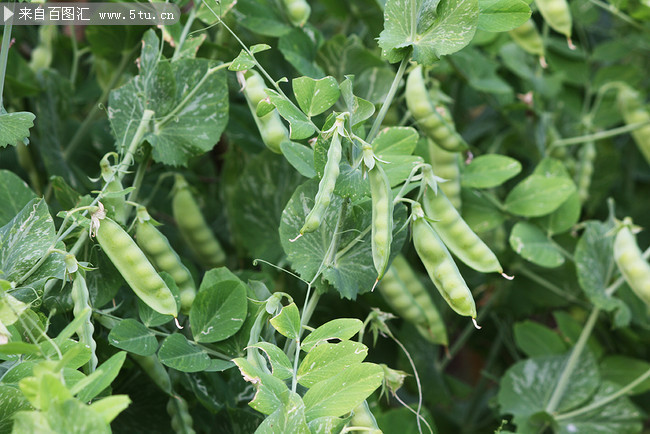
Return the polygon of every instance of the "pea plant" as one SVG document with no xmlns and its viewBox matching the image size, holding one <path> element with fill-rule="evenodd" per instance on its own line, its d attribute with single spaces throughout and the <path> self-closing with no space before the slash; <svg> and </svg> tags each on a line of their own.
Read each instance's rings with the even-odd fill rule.
<svg viewBox="0 0 650 434">
<path fill-rule="evenodd" d="M 374 0 L 179 0 L 181 22 L 167 26 L 3 27 L 0 68 L 0 432 L 348 433 L 353 432 L 644 433 L 650 426 L 650 235 L 641 229 L 650 226 L 650 112 L 646 102 L 650 64 L 650 7 L 643 2 L 608 3 L 598 0 Z"/>
</svg>

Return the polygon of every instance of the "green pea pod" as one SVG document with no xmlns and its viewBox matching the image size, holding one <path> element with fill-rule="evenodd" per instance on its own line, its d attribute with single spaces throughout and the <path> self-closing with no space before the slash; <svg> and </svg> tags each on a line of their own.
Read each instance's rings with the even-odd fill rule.
<svg viewBox="0 0 650 434">
<path fill-rule="evenodd" d="M 572 19 L 570 9 L 566 0 L 534 0 L 546 23 L 554 30 L 566 36 L 570 43 L 572 33 Z"/>
<path fill-rule="evenodd" d="M 447 331 L 440 315 L 428 292 L 418 278 L 406 259 L 402 255 L 398 255 L 393 261 L 379 286 L 379 290 L 385 300 L 389 304 L 396 314 L 414 325 L 420 334 L 429 342 L 448 346 L 448 340 Z"/>
<path fill-rule="evenodd" d="M 102 200 L 108 216 L 121 224 L 125 224 L 127 217 L 125 196 L 120 196 L 118 197 L 107 197 Z M 106 187 L 105 193 L 114 193 L 123 191 L 124 189 L 119 179 L 116 176 Z"/>
<path fill-rule="evenodd" d="M 176 302 L 172 293 L 143 252 L 121 226 L 109 218 L 104 218 L 100 222 L 96 235 L 98 241 L 103 250 L 138 297 L 146 304 L 154 310 L 162 314 L 177 316 L 178 312 Z"/>
<path fill-rule="evenodd" d="M 544 43 L 542 38 L 538 31 L 533 19 L 530 19 L 518 27 L 509 31 L 509 34 L 517 45 L 525 51 L 538 56 L 542 67 L 546 67 Z"/>
<path fill-rule="evenodd" d="M 428 218 L 432 220 L 431 225 L 449 249 L 465 264 L 478 271 L 486 273 L 491 272 L 503 273 L 503 269 L 494 253 L 490 249 L 467 224 L 443 192 L 439 191 L 436 195 L 431 190 L 427 190 L 424 195 L 423 205 Z"/>
<path fill-rule="evenodd" d="M 594 163 L 596 156 L 596 148 L 594 142 L 591 141 L 584 144 L 580 149 L 578 157 L 579 157 L 579 162 L 576 174 L 575 181 L 578 189 L 578 193 L 581 203 L 585 203 L 589 196 L 589 190 L 591 183 L 592 176 L 594 168 Z"/>
<path fill-rule="evenodd" d="M 89 291 L 84 277 L 78 270 L 75 274 L 72 286 L 71 297 L 74 303 L 73 314 L 75 318 L 86 309 L 91 307 L 89 299 Z M 97 345 L 93 337 L 94 330 L 94 326 L 89 316 L 86 321 L 82 324 L 77 332 L 80 342 L 91 350 L 91 358 L 88 364 L 88 372 L 94 372 L 98 363 L 98 359 L 96 355 L 96 349 Z"/>
<path fill-rule="evenodd" d="M 155 268 L 160 271 L 164 271 L 170 274 L 179 288 L 181 303 L 181 312 L 188 314 L 196 294 L 196 285 L 189 271 L 183 264 L 180 258 L 176 252 L 171 246 L 168 240 L 153 224 L 150 216 L 144 207 L 139 207 L 137 213 L 138 222 L 136 228 L 136 241 L 145 254 L 151 261 Z"/>
<path fill-rule="evenodd" d="M 291 23 L 295 26 L 303 27 L 309 18 L 311 10 L 309 5 L 306 0 L 282 0 L 285 9 L 288 17 Z"/>
<path fill-rule="evenodd" d="M 189 184 L 181 175 L 177 175 L 172 203 L 172 211 L 179 229 L 188 245 L 202 264 L 208 268 L 218 267 L 224 264 L 226 256 L 221 246 L 206 222 L 197 203 L 189 189 Z"/>
<path fill-rule="evenodd" d="M 429 139 L 428 143 L 430 162 L 436 175 L 448 181 L 439 184 L 438 186 L 445 194 L 456 209 L 460 211 L 462 204 L 461 193 L 459 155 L 459 153 L 449 152 L 436 145 L 433 141 Z"/>
<path fill-rule="evenodd" d="M 264 81 L 261 75 L 255 71 L 247 71 L 246 84 L 244 88 L 244 93 L 264 144 L 273 152 L 280 154 L 281 150 L 280 146 L 283 141 L 289 141 L 289 134 L 276 109 L 260 117 L 256 115 L 256 109 L 259 103 L 266 98 L 265 87 Z"/>
<path fill-rule="evenodd" d="M 468 145 L 456 131 L 450 114 L 447 108 L 443 106 L 435 108 L 429 99 L 424 80 L 422 66 L 418 66 L 410 72 L 406 82 L 405 98 L 409 110 L 426 136 L 434 140 L 436 144 L 450 152 L 459 152 L 469 149 Z"/>
<path fill-rule="evenodd" d="M 381 280 L 387 268 L 390 257 L 390 249 L 392 241 L 393 219 L 393 209 L 394 211 L 393 199 L 389 181 L 384 171 L 379 164 L 375 164 L 373 168 L 368 171 L 372 202 L 372 225 L 371 242 L 374 265 L 378 274 L 377 281 Z"/>
<path fill-rule="evenodd" d="M 165 367 L 163 366 L 155 355 L 147 356 L 143 356 L 131 353 L 129 354 L 143 370 L 154 382 L 160 389 L 169 395 L 172 395 L 172 386 L 170 377 Z"/>
<path fill-rule="evenodd" d="M 636 143 L 638 148 L 644 156 L 649 165 L 650 163 L 650 113 L 644 108 L 640 95 L 633 89 L 626 85 L 621 85 L 619 91 L 617 99 L 618 107 L 622 114 L 626 124 L 646 123 L 647 124 L 631 132 L 633 138 Z"/>
<path fill-rule="evenodd" d="M 637 243 L 636 238 L 631 229 L 632 223 L 631 218 L 626 218 L 623 223 L 616 236 L 614 243 L 614 258 L 618 268 L 621 273 L 630 287 L 641 300 L 648 306 L 650 306 L 650 265 L 643 257 L 643 255 Z"/>
<path fill-rule="evenodd" d="M 371 434 L 381 434 L 382 432 L 379 428 L 377 424 L 376 420 L 369 407 L 365 400 L 355 408 L 352 412 L 352 417 L 347 425 L 349 427 L 355 427 L 364 428 L 363 432 Z"/>
<path fill-rule="evenodd" d="M 414 202 L 413 209 L 412 234 L 414 246 L 419 257 L 428 273 L 430 278 L 445 300 L 454 311 L 461 315 L 475 319 L 477 314 L 474 300 L 472 294 L 459 271 L 451 255 L 440 238 L 427 221 L 420 205 Z"/>
<path fill-rule="evenodd" d="M 175 433 L 182 434 L 193 434 L 196 432 L 193 428 L 193 419 L 188 409 L 187 403 L 180 395 L 172 395 L 169 399 L 166 409 L 171 419 L 171 426 Z"/>
</svg>

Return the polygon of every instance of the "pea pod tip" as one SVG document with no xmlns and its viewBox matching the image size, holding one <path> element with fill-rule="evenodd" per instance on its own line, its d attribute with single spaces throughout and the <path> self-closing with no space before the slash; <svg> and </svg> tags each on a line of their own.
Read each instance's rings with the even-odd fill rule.
<svg viewBox="0 0 650 434">
<path fill-rule="evenodd" d="M 179 330 L 182 330 L 183 329 L 183 325 L 182 327 L 179 322 L 177 317 L 174 317 L 174 321 L 176 326 Z"/>
<path fill-rule="evenodd" d="M 513 274 L 512 276 L 508 275 L 504 272 L 500 272 L 501 276 L 508 280 L 513 280 L 515 276 Z"/>
<path fill-rule="evenodd" d="M 302 237 L 303 234 L 301 233 L 299 233 L 295 238 L 291 239 L 288 240 L 293 243 L 294 242 L 298 240 L 298 239 Z"/>
<path fill-rule="evenodd" d="M 478 324 L 475 318 L 473 318 L 471 319 L 473 323 L 475 328 L 478 330 L 480 330 L 482 327 L 479 325 Z"/>
</svg>

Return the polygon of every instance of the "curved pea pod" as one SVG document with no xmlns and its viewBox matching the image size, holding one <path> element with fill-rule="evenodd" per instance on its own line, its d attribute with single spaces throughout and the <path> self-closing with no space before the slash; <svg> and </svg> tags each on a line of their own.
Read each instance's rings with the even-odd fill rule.
<svg viewBox="0 0 650 434">
<path fill-rule="evenodd" d="M 427 190 L 424 195 L 423 204 L 427 217 L 432 220 L 431 225 L 436 232 L 454 255 L 471 268 L 484 273 L 492 272 L 503 273 L 503 269 L 496 256 L 491 250 L 468 225 L 442 191 L 435 195 L 431 190 Z"/>
<path fill-rule="evenodd" d="M 266 86 L 261 75 L 255 71 L 248 71 L 244 90 L 244 94 L 249 104 L 249 107 L 260 132 L 260 135 L 265 145 L 273 152 L 280 154 L 281 150 L 280 146 L 283 141 L 289 141 L 289 137 L 288 132 L 278 113 L 275 109 L 261 117 L 257 116 L 256 109 L 260 101 L 264 100 L 267 96 L 264 90 Z"/>
<path fill-rule="evenodd" d="M 641 300 L 648 306 L 650 306 L 650 264 L 645 260 L 634 235 L 630 227 L 632 223 L 630 218 L 626 218 L 623 223 L 616 236 L 614 243 L 614 258 L 618 268 L 621 273 L 630 287 Z"/>
<path fill-rule="evenodd" d="M 405 94 L 407 106 L 409 110 L 426 136 L 434 140 L 436 144 L 450 152 L 460 152 L 468 149 L 468 145 L 464 140 L 456 131 L 450 114 L 445 106 L 434 107 L 428 97 L 428 92 L 425 84 L 421 65 L 418 66 L 409 73 L 406 83 L 406 87 Z"/>
<path fill-rule="evenodd" d="M 373 259 L 374 265 L 378 274 L 377 281 L 381 280 L 384 275 L 387 268 L 390 257 L 390 249 L 392 241 L 393 219 L 393 199 L 389 181 L 384 171 L 379 164 L 375 164 L 373 168 L 368 171 L 372 202 L 372 211 L 371 242 Z"/>
<path fill-rule="evenodd" d="M 546 23 L 554 30 L 565 35 L 571 47 L 572 23 L 572 18 L 569 6 L 566 0 L 534 0 L 537 6 Z"/>
<path fill-rule="evenodd" d="M 542 67 L 546 67 L 547 65 L 545 59 L 545 51 L 543 41 L 533 20 L 530 19 L 518 27 L 509 31 L 509 34 L 517 45 L 525 51 L 538 56 Z"/>
<path fill-rule="evenodd" d="M 458 159 L 459 154 L 454 152 L 449 152 L 436 145 L 433 141 L 429 139 L 428 144 L 430 163 L 433 168 L 435 175 L 447 180 L 447 181 L 439 184 L 438 188 L 442 190 L 456 209 L 460 210 L 462 205 L 461 196 L 460 167 Z"/>
<path fill-rule="evenodd" d="M 189 184 L 181 175 L 177 175 L 172 204 L 172 211 L 179 229 L 188 245 L 202 264 L 209 268 L 217 267 L 224 264 L 226 256 L 221 246 L 206 222 L 197 203 L 189 189 Z"/>
<path fill-rule="evenodd" d="M 645 125 L 632 131 L 632 136 L 638 148 L 644 156 L 649 165 L 650 163 L 650 114 L 647 109 L 643 106 L 640 95 L 633 89 L 626 85 L 621 85 L 618 92 L 617 101 L 618 106 L 623 116 L 625 123 L 628 125 L 645 122 Z"/>
<path fill-rule="evenodd" d="M 171 420 L 171 426 L 175 433 L 182 434 L 193 434 L 196 432 L 193 428 L 193 419 L 189 411 L 187 403 L 183 398 L 178 395 L 174 395 L 169 398 L 166 408 Z"/>
<path fill-rule="evenodd" d="M 138 297 L 146 304 L 154 310 L 160 313 L 177 317 L 178 313 L 176 302 L 171 291 L 142 251 L 129 235 L 124 230 L 121 226 L 109 218 L 104 218 L 100 222 L 96 237 L 103 250 Z"/>
<path fill-rule="evenodd" d="M 424 265 L 431 280 L 445 300 L 454 311 L 463 316 L 469 316 L 474 319 L 477 315 L 475 302 L 468 287 L 449 252 L 440 238 L 427 221 L 419 204 L 413 204 L 413 214 L 412 231 L 413 241 L 417 254 Z"/>
<path fill-rule="evenodd" d="M 157 270 L 169 273 L 179 288 L 181 303 L 181 312 L 188 314 L 196 294 L 196 286 L 190 272 L 183 264 L 180 258 L 176 252 L 171 246 L 167 238 L 153 224 L 150 216 L 144 207 L 140 207 L 137 212 L 138 214 L 138 220 L 135 237 L 137 243 L 152 263 Z"/>
<path fill-rule="evenodd" d="M 428 292 L 418 278 L 406 259 L 402 255 L 398 255 L 393 261 L 379 286 L 380 293 L 396 314 L 414 325 L 421 335 L 430 342 L 447 346 L 448 342 L 447 331 L 440 315 Z"/>
<path fill-rule="evenodd" d="M 288 17 L 291 23 L 295 26 L 303 27 L 309 18 L 311 10 L 309 5 L 306 0 L 281 0 L 284 6 Z"/>
</svg>

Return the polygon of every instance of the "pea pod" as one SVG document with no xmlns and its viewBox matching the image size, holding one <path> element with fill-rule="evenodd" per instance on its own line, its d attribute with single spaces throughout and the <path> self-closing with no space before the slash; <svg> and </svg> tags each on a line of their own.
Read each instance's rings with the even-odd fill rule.
<svg viewBox="0 0 650 434">
<path fill-rule="evenodd" d="M 181 175 L 177 175 L 172 203 L 172 211 L 179 229 L 188 245 L 202 264 L 208 268 L 218 267 L 224 264 L 226 258 L 225 253 L 203 217 L 199 207 L 190 191 L 188 182 Z"/>
<path fill-rule="evenodd" d="M 631 218 L 626 218 L 623 223 L 616 236 L 614 243 L 614 258 L 618 268 L 621 273 L 630 287 L 635 293 L 648 306 L 650 306 L 650 265 L 643 257 L 643 255 L 637 243 L 636 238 L 631 229 L 632 223 Z"/>
<path fill-rule="evenodd" d="M 574 48 L 571 42 L 572 30 L 572 18 L 569 6 L 566 0 L 534 0 L 537 6 L 546 23 L 554 30 L 565 35 L 570 47 Z"/>
<path fill-rule="evenodd" d="M 174 395 L 169 398 L 166 409 L 171 419 L 171 426 L 175 433 L 184 434 L 193 434 L 196 432 L 193 428 L 193 419 L 188 409 L 187 403 L 183 398 L 178 395 Z"/>
<path fill-rule="evenodd" d="M 365 400 L 352 411 L 352 417 L 346 426 L 351 428 L 356 427 L 363 428 L 363 432 L 371 434 L 380 434 L 382 433 L 377 424 L 376 420 L 369 407 Z"/>
<path fill-rule="evenodd" d="M 379 164 L 375 164 L 373 168 L 368 171 L 372 202 L 372 211 L 371 242 L 374 265 L 378 274 L 377 281 L 381 280 L 388 266 L 390 255 L 390 249 L 392 241 L 393 219 L 393 199 L 389 181 L 384 171 Z"/>
<path fill-rule="evenodd" d="M 431 225 L 450 250 L 465 264 L 478 271 L 486 273 L 491 272 L 503 273 L 503 270 L 496 256 L 469 226 L 460 215 L 456 209 L 447 198 L 443 192 L 439 191 L 435 195 L 430 189 L 425 192 L 423 203 L 427 217 L 432 220 Z"/>
<path fill-rule="evenodd" d="M 180 290 L 181 310 L 183 313 L 188 314 L 196 294 L 196 288 L 195 283 L 189 271 L 183 264 L 180 258 L 176 252 L 171 246 L 167 238 L 153 225 L 152 220 L 145 207 L 139 207 L 137 211 L 136 241 L 145 254 L 151 261 L 155 268 L 160 271 L 164 271 L 170 274 Z"/>
<path fill-rule="evenodd" d="M 284 141 L 289 141 L 289 136 L 287 131 L 276 109 L 258 118 L 256 113 L 256 109 L 260 101 L 264 100 L 267 96 L 264 90 L 266 86 L 261 75 L 255 71 L 247 71 L 247 76 L 244 88 L 244 94 L 249 104 L 249 107 L 260 132 L 261 137 L 265 145 L 272 151 L 276 153 L 281 153 L 280 145 Z"/>
<path fill-rule="evenodd" d="M 412 233 L 414 246 L 419 257 L 426 269 L 430 278 L 442 296 L 452 309 L 460 315 L 469 316 L 473 319 L 477 317 L 476 307 L 472 294 L 459 271 L 451 255 L 440 238 L 427 221 L 420 204 L 414 203 L 412 207 L 413 214 Z"/>
<path fill-rule="evenodd" d="M 288 17 L 291 23 L 295 26 L 303 27 L 309 18 L 311 10 L 309 5 L 306 0 L 282 0 L 285 9 Z"/>
<path fill-rule="evenodd" d="M 547 65 L 545 59 L 545 53 L 543 41 L 541 36 L 539 33 L 533 20 L 530 19 L 518 27 L 509 31 L 509 34 L 518 46 L 527 52 L 538 56 L 541 66 L 545 68 Z"/>
<path fill-rule="evenodd" d="M 422 68 L 418 66 L 409 73 L 406 83 L 405 95 L 407 106 L 416 121 L 427 137 L 435 141 L 436 144 L 450 152 L 460 152 L 468 149 L 468 145 L 456 131 L 450 114 L 446 107 L 442 106 L 435 108 L 429 99 L 427 89 L 425 85 Z"/>
<path fill-rule="evenodd" d="M 436 175 L 448 181 L 439 184 L 439 187 L 445 194 L 456 209 L 460 210 L 462 205 L 461 196 L 460 171 L 460 167 L 458 159 L 459 153 L 449 152 L 436 145 L 433 141 L 429 139 L 428 144 L 430 163 Z"/>
<path fill-rule="evenodd" d="M 579 161 L 576 173 L 576 177 L 575 179 L 578 190 L 578 195 L 580 199 L 581 203 L 585 203 L 589 196 L 589 190 L 591 183 L 592 176 L 594 168 L 594 161 L 596 157 L 596 148 L 594 142 L 591 141 L 584 144 L 579 151 Z"/>
<path fill-rule="evenodd" d="M 177 316 L 178 312 L 176 302 L 171 291 L 156 271 L 143 252 L 121 226 L 109 218 L 103 218 L 99 223 L 99 227 L 96 232 L 97 239 L 103 250 L 127 283 L 141 300 L 154 310 L 162 314 Z"/>
<path fill-rule="evenodd" d="M 379 286 L 380 293 L 396 314 L 414 325 L 420 334 L 428 341 L 446 346 L 448 345 L 448 338 L 445 326 L 439 313 L 428 292 L 418 278 L 406 259 L 402 255 L 398 255 L 393 261 Z"/>
<path fill-rule="evenodd" d="M 650 113 L 644 107 L 640 95 L 634 89 L 624 84 L 620 84 L 617 100 L 618 106 L 622 114 L 626 124 L 646 123 L 646 125 L 634 130 L 631 134 L 639 149 L 644 156 L 649 165 L 650 163 Z"/>
<path fill-rule="evenodd" d="M 84 277 L 79 270 L 75 274 L 72 286 L 71 296 L 74 303 L 73 313 L 76 318 L 80 313 L 86 309 L 91 307 L 89 299 L 89 291 Z M 94 330 L 94 326 L 89 316 L 88 319 L 82 324 L 77 332 L 79 338 L 79 342 L 89 348 L 91 352 L 91 358 L 88 364 L 88 372 L 94 372 L 98 363 L 98 359 L 96 355 L 96 349 L 97 345 L 93 337 Z M 76 262 L 73 255 L 69 255 Z"/>
</svg>

